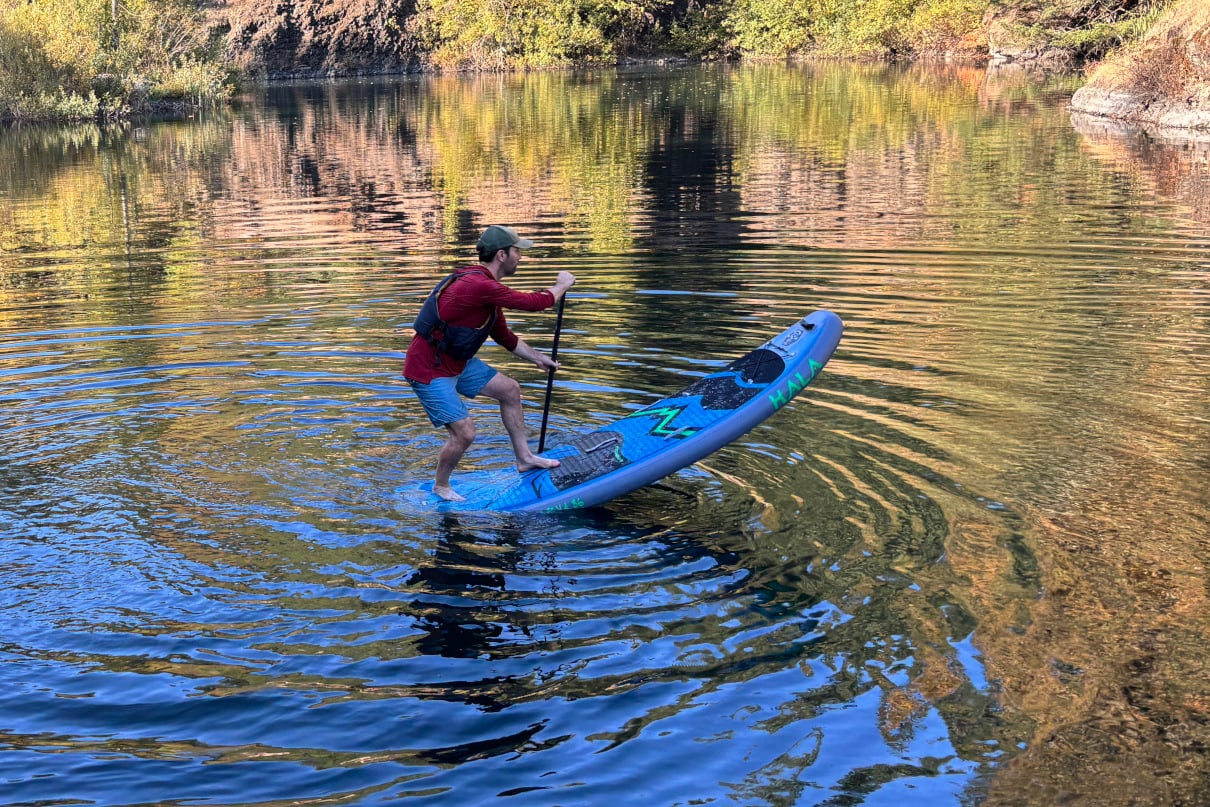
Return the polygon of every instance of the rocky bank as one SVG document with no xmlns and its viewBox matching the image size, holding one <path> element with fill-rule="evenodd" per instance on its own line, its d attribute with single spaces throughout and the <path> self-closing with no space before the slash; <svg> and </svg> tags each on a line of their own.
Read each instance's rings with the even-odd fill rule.
<svg viewBox="0 0 1210 807">
<path fill-rule="evenodd" d="M 1088 83 L 1073 95 L 1072 111 L 1165 128 L 1210 130 L 1210 3 L 1205 0 L 1177 0 L 1141 40 L 1100 64 L 1091 74 Z"/>
</svg>

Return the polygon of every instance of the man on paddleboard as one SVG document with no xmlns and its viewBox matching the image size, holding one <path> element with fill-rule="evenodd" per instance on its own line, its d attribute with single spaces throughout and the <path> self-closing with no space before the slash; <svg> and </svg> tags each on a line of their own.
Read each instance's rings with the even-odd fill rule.
<svg viewBox="0 0 1210 807">
<path fill-rule="evenodd" d="M 443 280 L 427 298 L 414 324 L 416 333 L 407 351 L 403 373 L 435 427 L 445 427 L 449 435 L 438 457 L 433 489 L 436 495 L 451 502 L 464 500 L 450 485 L 450 474 L 475 439 L 476 427 L 461 399 L 484 395 L 499 402 L 501 418 L 511 440 L 519 471 L 558 466 L 558 461 L 538 456 L 529 447 L 518 382 L 489 366 L 475 355 L 488 338 L 546 371 L 558 370 L 559 363 L 529 345 L 509 329 L 502 310 L 541 311 L 552 307 L 575 284 L 574 274 L 561 270 L 553 287 L 537 292 L 519 292 L 499 282 L 516 273 L 522 250 L 533 246 L 533 241 L 521 238 L 512 227 L 492 225 L 483 232 L 477 243 L 480 264 L 461 268 Z"/>
</svg>

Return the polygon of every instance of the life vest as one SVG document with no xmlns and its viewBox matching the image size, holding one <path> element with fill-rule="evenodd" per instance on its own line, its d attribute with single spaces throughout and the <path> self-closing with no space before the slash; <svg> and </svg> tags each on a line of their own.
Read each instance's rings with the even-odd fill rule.
<svg viewBox="0 0 1210 807">
<path fill-rule="evenodd" d="M 443 353 L 457 360 L 466 361 L 473 357 L 486 341 L 497 320 L 498 310 L 494 305 L 485 323 L 478 328 L 448 324 L 442 319 L 439 312 L 439 297 L 451 283 L 479 270 L 471 270 L 466 272 L 456 272 L 446 277 L 437 285 L 426 299 L 413 325 L 414 330 L 436 349 L 438 367 Z"/>
</svg>

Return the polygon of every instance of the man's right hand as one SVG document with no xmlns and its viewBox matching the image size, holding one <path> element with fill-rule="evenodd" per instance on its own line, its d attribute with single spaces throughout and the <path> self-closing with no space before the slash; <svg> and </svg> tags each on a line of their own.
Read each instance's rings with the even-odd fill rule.
<svg viewBox="0 0 1210 807">
<path fill-rule="evenodd" d="M 560 297 L 575 284 L 576 280 L 574 275 L 570 272 L 566 271 L 559 271 L 555 285 L 551 290 L 556 297 Z"/>
</svg>

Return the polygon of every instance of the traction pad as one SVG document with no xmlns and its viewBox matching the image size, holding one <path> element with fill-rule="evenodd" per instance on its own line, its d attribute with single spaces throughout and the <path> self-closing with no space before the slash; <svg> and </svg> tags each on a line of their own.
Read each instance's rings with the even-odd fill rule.
<svg viewBox="0 0 1210 807">
<path fill-rule="evenodd" d="M 785 366 L 784 360 L 774 351 L 762 348 L 751 352 L 732 363 L 725 370 L 726 375 L 715 375 L 700 380 L 679 393 L 677 397 L 701 396 L 701 406 L 705 409 L 725 410 L 737 408 L 762 391 L 764 387 L 780 376 Z M 740 381 L 756 386 L 740 386 Z"/>
<path fill-rule="evenodd" d="M 560 465 L 549 472 L 551 482 L 560 490 L 576 485 L 625 465 L 628 461 L 622 454 L 623 435 L 613 431 L 600 431 L 583 435 L 565 444 L 574 447 L 578 453 L 574 455 L 560 458 Z"/>
</svg>

